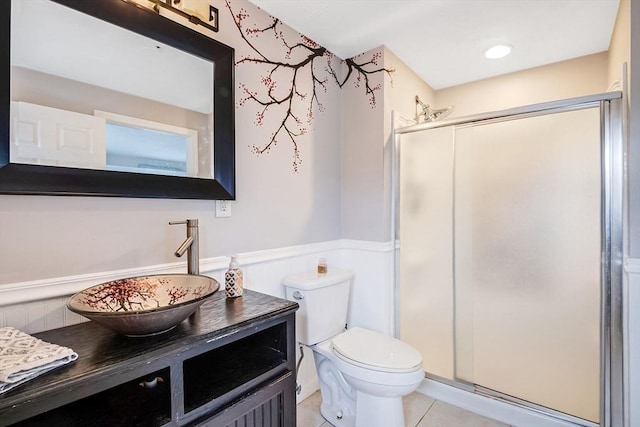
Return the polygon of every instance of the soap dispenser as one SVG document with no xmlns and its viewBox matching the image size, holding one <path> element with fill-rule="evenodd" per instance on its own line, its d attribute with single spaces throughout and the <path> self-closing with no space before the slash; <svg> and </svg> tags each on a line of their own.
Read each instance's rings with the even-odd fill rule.
<svg viewBox="0 0 640 427">
<path fill-rule="evenodd" d="M 230 263 L 229 268 L 225 274 L 225 292 L 227 297 L 230 298 L 241 297 L 243 294 L 243 273 L 239 266 L 237 259 L 237 255 L 232 255 Z"/>
</svg>

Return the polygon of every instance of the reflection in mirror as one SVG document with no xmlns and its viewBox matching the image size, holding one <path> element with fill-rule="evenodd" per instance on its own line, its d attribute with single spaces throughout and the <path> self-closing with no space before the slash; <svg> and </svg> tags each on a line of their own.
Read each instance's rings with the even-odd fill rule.
<svg viewBox="0 0 640 427">
<path fill-rule="evenodd" d="M 212 62 L 48 0 L 13 1 L 12 5 L 11 50 L 11 97 L 10 162 L 20 163 L 205 178 L 213 179 L 213 86 L 214 66 Z"/>
<path fill-rule="evenodd" d="M 106 118 L 106 169 L 111 170 L 144 173 L 160 173 L 168 175 L 185 176 L 198 176 L 198 131 L 149 121 L 144 121 L 116 114 L 96 111 L 96 115 Z"/>
<path fill-rule="evenodd" d="M 235 198 L 234 49 L 216 40 L 127 0 L 7 0 L 0 3 L 0 194 L 77 195 L 230 200 Z"/>
</svg>

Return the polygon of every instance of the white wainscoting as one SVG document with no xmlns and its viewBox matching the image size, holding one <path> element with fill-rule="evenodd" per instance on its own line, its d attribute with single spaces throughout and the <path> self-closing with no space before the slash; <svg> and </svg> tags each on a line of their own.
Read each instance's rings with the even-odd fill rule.
<svg viewBox="0 0 640 427">
<path fill-rule="evenodd" d="M 625 344 L 624 348 L 625 364 L 625 389 L 626 427 L 640 427 L 640 259 L 628 259 L 625 265 L 625 272 L 626 274 L 623 293 L 624 333 Z"/>
<path fill-rule="evenodd" d="M 326 258 L 329 266 L 349 269 L 355 271 L 349 319 L 350 324 L 361 326 L 387 333 L 392 331 L 393 294 L 392 273 L 392 247 L 390 242 L 371 242 L 348 240 L 337 240 L 325 242 L 245 253 L 241 253 L 238 258 L 244 273 L 246 288 L 283 298 L 282 280 L 286 275 L 302 271 L 315 269 L 319 258 Z M 79 323 L 83 318 L 67 310 L 65 305 L 69 296 L 92 285 L 120 278 L 153 274 L 180 273 L 186 271 L 185 261 L 137 268 L 0 285 L 0 326 L 12 326 L 29 333 L 33 333 Z M 201 260 L 200 267 L 202 274 L 215 278 L 223 285 L 223 276 L 230 260 L 226 257 L 215 257 Z"/>
<path fill-rule="evenodd" d="M 326 258 L 329 267 L 351 269 L 355 274 L 352 290 L 349 320 L 350 325 L 365 327 L 389 334 L 393 332 L 393 255 L 391 242 L 377 242 L 346 240 L 337 240 L 311 244 L 252 252 L 240 253 L 238 259 L 244 274 L 245 288 L 284 298 L 282 283 L 284 276 L 303 271 L 315 270 L 319 258 Z M 93 285 L 120 278 L 144 275 L 187 272 L 185 261 L 137 268 L 0 285 L 0 327 L 11 326 L 28 333 L 35 333 L 82 322 L 84 318 L 66 309 L 66 300 L 74 293 Z M 302 387 L 297 401 L 302 400 L 319 389 L 311 350 L 306 348 L 298 376 L 298 382 Z M 200 273 L 214 278 L 224 285 L 223 276 L 230 260 L 226 257 L 201 259 Z M 298 348 L 297 357 L 301 354 Z"/>
</svg>

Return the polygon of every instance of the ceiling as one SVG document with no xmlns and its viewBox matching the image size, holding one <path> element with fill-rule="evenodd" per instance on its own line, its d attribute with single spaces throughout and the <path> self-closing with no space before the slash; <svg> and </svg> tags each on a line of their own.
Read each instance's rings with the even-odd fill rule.
<svg viewBox="0 0 640 427">
<path fill-rule="evenodd" d="M 615 21 L 619 0 L 249 0 L 253 3 L 343 59 L 351 57 L 384 44 L 432 87 L 438 89 L 604 51 L 608 48 Z M 484 52 L 487 48 L 500 43 L 513 45 L 513 52 L 503 59 L 485 59 Z"/>
</svg>

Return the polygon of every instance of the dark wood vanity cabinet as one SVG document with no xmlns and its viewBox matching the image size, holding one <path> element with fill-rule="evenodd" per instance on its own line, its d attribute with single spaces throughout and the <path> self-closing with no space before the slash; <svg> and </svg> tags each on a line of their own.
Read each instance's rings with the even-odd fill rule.
<svg viewBox="0 0 640 427">
<path fill-rule="evenodd" d="M 226 299 L 223 292 L 216 293 L 191 317 L 169 332 L 152 337 L 132 338 L 118 335 L 92 322 L 88 322 L 37 334 L 40 339 L 74 349 L 80 357 L 75 362 L 45 374 L 0 396 L 0 425 L 33 426 L 216 426 L 295 427 L 295 317 L 296 303 L 245 289 L 243 298 Z"/>
</svg>

